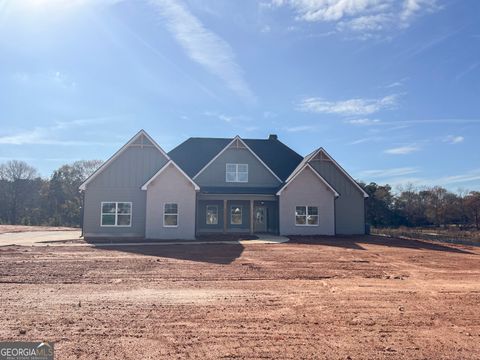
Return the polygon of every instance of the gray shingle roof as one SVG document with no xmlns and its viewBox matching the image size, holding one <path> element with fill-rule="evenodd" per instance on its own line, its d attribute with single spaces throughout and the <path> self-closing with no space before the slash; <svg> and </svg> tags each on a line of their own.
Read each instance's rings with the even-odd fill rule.
<svg viewBox="0 0 480 360">
<path fill-rule="evenodd" d="M 233 138 L 201 138 L 193 137 L 188 139 L 169 152 L 168 155 L 191 177 L 195 176 L 206 164 L 233 140 Z M 302 160 L 304 158 L 277 139 L 242 139 L 261 160 L 283 181 L 288 177 Z"/>
</svg>

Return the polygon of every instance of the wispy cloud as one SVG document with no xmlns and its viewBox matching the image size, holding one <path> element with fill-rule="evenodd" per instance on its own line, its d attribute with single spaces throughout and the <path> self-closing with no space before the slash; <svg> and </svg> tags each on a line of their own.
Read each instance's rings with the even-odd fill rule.
<svg viewBox="0 0 480 360">
<path fill-rule="evenodd" d="M 366 137 L 355 140 L 349 143 L 349 145 L 356 145 L 365 143 L 370 142 L 377 142 L 382 140 L 385 138 L 376 136 L 374 137 Z"/>
<path fill-rule="evenodd" d="M 379 99 L 368 99 L 356 98 L 347 100 L 333 101 L 329 101 L 319 97 L 309 97 L 301 100 L 298 106 L 299 110 L 307 112 L 331 114 L 354 116 L 363 115 L 368 115 L 376 113 L 382 110 L 391 109 L 397 105 L 399 95 L 390 95 Z"/>
<path fill-rule="evenodd" d="M 450 144 L 456 144 L 460 143 L 464 141 L 464 137 L 463 136 L 455 135 L 449 135 L 442 140 Z"/>
<path fill-rule="evenodd" d="M 367 178 L 370 177 L 380 179 L 394 177 L 403 176 L 418 173 L 419 169 L 415 167 L 399 167 L 401 168 L 379 169 L 365 170 L 360 172 L 358 176 Z"/>
<path fill-rule="evenodd" d="M 284 7 L 291 8 L 295 14 L 295 20 L 309 22 L 323 22 L 335 24 L 337 31 L 348 31 L 353 33 L 362 34 L 361 38 L 365 39 L 371 37 L 368 35 L 377 34 L 380 32 L 395 29 L 399 29 L 408 27 L 414 19 L 424 14 L 436 11 L 442 7 L 438 5 L 438 0 L 404 0 L 400 1 L 384 0 L 272 0 L 269 8 Z"/>
<path fill-rule="evenodd" d="M 457 81 L 464 77 L 466 75 L 475 70 L 480 66 L 480 62 L 475 62 L 469 66 L 464 70 L 458 74 L 455 78 Z"/>
<path fill-rule="evenodd" d="M 165 21 L 167 28 L 171 33 L 190 58 L 202 66 L 210 72 L 224 81 L 230 89 L 248 101 L 255 101 L 255 97 L 249 86 L 243 76 L 243 71 L 237 63 L 234 52 L 230 45 L 219 36 L 205 27 L 187 8 L 184 4 L 179 1 L 167 0 L 151 0 L 150 2 Z"/>
<path fill-rule="evenodd" d="M 379 125 L 381 122 L 381 120 L 377 119 L 361 118 L 363 119 L 353 119 L 346 121 L 348 123 L 354 125 L 366 126 Z"/>
<path fill-rule="evenodd" d="M 9 145 L 24 145 L 28 144 L 35 145 L 51 145 L 74 146 L 103 145 L 111 145 L 111 143 L 97 143 L 89 141 L 80 141 L 72 139 L 60 139 L 59 133 L 64 130 L 71 130 L 74 128 L 113 121 L 119 117 L 96 117 L 94 118 L 89 118 L 77 119 L 70 121 L 57 122 L 53 125 L 41 127 L 39 126 L 32 129 L 19 131 L 13 134 L 4 135 L 0 135 L 0 144 Z"/>
<path fill-rule="evenodd" d="M 403 155 L 408 154 L 419 151 L 420 149 L 421 148 L 415 145 L 409 145 L 407 146 L 403 146 L 394 148 L 386 149 L 384 152 L 388 154 L 399 155 Z"/>
<path fill-rule="evenodd" d="M 302 126 L 298 126 L 288 127 L 284 128 L 285 131 L 290 132 L 302 132 L 315 130 L 315 128 L 314 126 L 306 125 L 300 125 Z"/>
<path fill-rule="evenodd" d="M 231 115 L 219 112 L 211 111 L 205 111 L 203 114 L 208 117 L 211 117 L 219 120 L 226 123 L 243 122 L 251 121 L 251 118 L 247 116 L 243 115 Z"/>
</svg>

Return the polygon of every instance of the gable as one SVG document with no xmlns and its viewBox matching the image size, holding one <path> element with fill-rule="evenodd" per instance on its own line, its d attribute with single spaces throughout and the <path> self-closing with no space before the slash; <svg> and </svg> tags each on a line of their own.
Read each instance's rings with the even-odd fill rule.
<svg viewBox="0 0 480 360">
<path fill-rule="evenodd" d="M 109 159 L 80 186 L 80 190 L 84 190 L 88 187 L 111 188 L 138 187 L 138 189 L 160 169 L 168 160 L 167 154 L 142 130 L 131 139 Z"/>
<path fill-rule="evenodd" d="M 158 178 L 165 178 L 169 174 L 175 173 L 177 181 L 184 181 L 194 188 L 195 190 L 199 190 L 198 186 L 188 175 L 171 160 L 169 160 L 166 164 L 153 175 L 141 188 L 143 190 L 147 190 L 149 186 L 154 185 L 158 185 L 159 181 Z M 171 179 L 171 174 L 170 177 Z"/>
<path fill-rule="evenodd" d="M 311 191 L 315 191 L 316 187 L 320 185 L 321 186 L 331 192 L 335 197 L 339 197 L 339 193 L 311 166 L 307 162 L 303 167 L 296 172 L 282 187 L 277 193 L 277 195 L 281 195 L 286 189 L 287 191 L 289 187 L 299 187 L 297 186 L 303 187 L 303 190 L 308 192 Z"/>
<path fill-rule="evenodd" d="M 193 179 L 200 185 L 238 187 L 238 186 L 247 187 L 255 186 L 266 187 L 279 186 L 280 180 L 269 170 L 265 166 L 245 145 L 238 146 L 234 140 L 228 148 L 224 149 L 220 154 L 197 175 Z M 237 164 L 248 164 L 248 182 L 240 183 L 226 182 L 225 178 L 226 174 L 226 163 Z"/>
<path fill-rule="evenodd" d="M 364 198 L 369 196 L 352 177 L 323 149 L 321 147 L 307 162 L 332 186 L 343 196 L 348 196 L 354 194 L 361 194 Z"/>
</svg>

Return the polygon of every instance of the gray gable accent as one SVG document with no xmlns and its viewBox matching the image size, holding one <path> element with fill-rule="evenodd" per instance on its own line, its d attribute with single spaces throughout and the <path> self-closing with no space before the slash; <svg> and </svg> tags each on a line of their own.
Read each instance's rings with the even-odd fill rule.
<svg viewBox="0 0 480 360">
<path fill-rule="evenodd" d="M 108 170 L 110 174 L 101 176 L 105 181 L 109 181 L 108 177 L 113 178 L 110 180 L 117 183 L 124 181 L 131 184 L 132 180 L 136 184 L 144 177 L 148 177 L 138 185 L 141 186 L 153 175 L 152 170 L 156 171 L 170 159 L 166 152 L 142 129 L 136 134 L 131 139 L 106 161 L 91 175 L 80 185 L 79 190 L 85 190 L 88 184 Z M 130 164 L 133 171 L 131 174 L 127 164 Z M 112 166 L 116 169 L 107 170 Z M 128 152 L 128 156 L 123 154 Z M 118 161 L 121 156 L 123 159 Z M 137 180 L 132 178 L 136 176 Z M 119 179 L 114 178 L 119 177 Z"/>
<path fill-rule="evenodd" d="M 270 171 L 265 166 L 248 148 L 242 147 L 230 147 L 225 149 L 195 177 L 195 181 L 201 186 L 244 187 L 252 187 L 256 186 L 263 187 L 276 187 L 282 182 Z M 225 178 L 226 172 L 226 163 L 233 163 L 248 164 L 249 168 L 248 183 L 240 183 L 226 182 Z"/>
<path fill-rule="evenodd" d="M 168 154 L 189 176 L 193 178 L 216 156 L 234 139 L 230 138 L 197 138 L 193 137 L 188 139 L 168 153 Z M 304 158 L 274 137 L 268 139 L 241 139 L 265 164 L 271 170 L 283 181 L 290 175 L 295 168 Z"/>
</svg>

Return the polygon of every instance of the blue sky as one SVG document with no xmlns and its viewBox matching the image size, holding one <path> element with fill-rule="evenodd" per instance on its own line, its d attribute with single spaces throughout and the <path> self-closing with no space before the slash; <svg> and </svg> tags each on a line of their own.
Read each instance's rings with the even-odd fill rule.
<svg viewBox="0 0 480 360">
<path fill-rule="evenodd" d="M 142 127 L 167 151 L 191 136 L 265 138 L 271 133 L 304 156 L 321 145 L 357 179 L 393 184 L 440 185 L 453 189 L 480 190 L 480 2 L 475 0 L 350 0 L 178 1 L 156 0 L 0 0 L 0 162 L 15 159 L 24 160 L 38 168 L 44 177 L 62 164 L 81 159 L 106 159 Z"/>
</svg>

